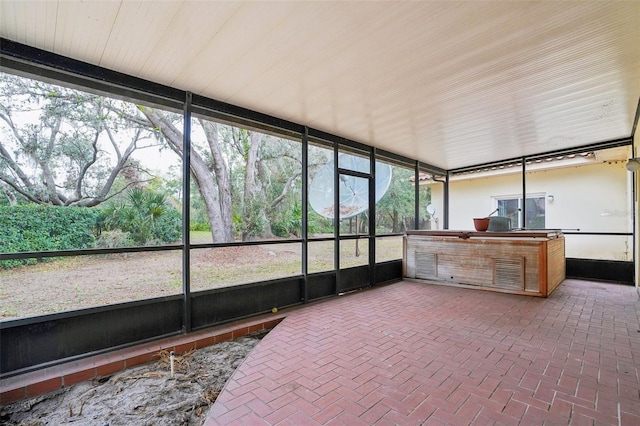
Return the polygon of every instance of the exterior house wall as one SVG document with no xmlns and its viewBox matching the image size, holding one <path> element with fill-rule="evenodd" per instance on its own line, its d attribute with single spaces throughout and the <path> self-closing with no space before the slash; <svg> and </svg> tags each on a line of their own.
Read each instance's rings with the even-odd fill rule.
<svg viewBox="0 0 640 426">
<path fill-rule="evenodd" d="M 633 232 L 631 188 L 630 175 L 625 168 L 625 162 L 614 162 L 536 172 L 527 175 L 527 192 L 553 195 L 553 201 L 546 201 L 546 227 L 570 230 L 576 228 L 583 232 Z M 566 257 L 631 261 L 633 256 L 632 238 L 625 236 L 566 235 Z"/>
<path fill-rule="evenodd" d="M 522 193 L 521 172 L 517 172 L 498 176 L 459 180 L 455 179 L 450 182 L 449 211 L 449 229 L 473 230 L 473 217 L 487 217 L 497 206 L 494 197 L 516 197 Z"/>
<path fill-rule="evenodd" d="M 430 225 L 427 229 L 435 230 L 439 230 L 444 229 L 444 184 L 438 183 L 428 185 L 431 190 L 431 204 L 435 209 L 435 214 L 433 215 L 426 214 L 426 216 L 430 223 Z M 420 213 L 425 215 L 425 211 Z"/>
<path fill-rule="evenodd" d="M 633 232 L 631 174 L 626 171 L 624 161 L 594 163 L 572 167 L 552 168 L 527 172 L 527 194 L 545 197 L 545 227 L 570 231 L 578 229 L 582 232 Z M 450 185 L 449 230 L 473 230 L 473 218 L 486 216 L 497 208 L 497 198 L 519 198 L 522 193 L 521 173 L 519 169 L 513 173 L 469 179 L 452 178 Z M 622 236 L 576 235 L 566 235 L 566 257 L 631 261 L 633 256 L 632 237 Z M 442 185 L 432 185 L 432 201 L 438 212 L 443 212 Z"/>
</svg>

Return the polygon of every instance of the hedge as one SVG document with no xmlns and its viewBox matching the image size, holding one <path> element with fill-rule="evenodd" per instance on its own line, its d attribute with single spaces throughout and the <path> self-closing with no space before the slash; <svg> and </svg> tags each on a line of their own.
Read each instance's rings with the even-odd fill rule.
<svg viewBox="0 0 640 426">
<path fill-rule="evenodd" d="M 0 206 L 0 253 L 6 253 L 82 249 L 94 247 L 97 211 L 93 209 L 78 207 L 60 207 L 32 204 L 13 206 Z M 26 259 L 22 260 L 0 260 L 0 268 L 9 268 L 23 264 L 30 264 L 35 263 L 36 259 Z"/>
</svg>

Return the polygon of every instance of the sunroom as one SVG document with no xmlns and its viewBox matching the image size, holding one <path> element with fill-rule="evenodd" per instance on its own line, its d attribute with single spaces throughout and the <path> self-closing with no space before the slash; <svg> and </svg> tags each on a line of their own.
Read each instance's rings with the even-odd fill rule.
<svg viewBox="0 0 640 426">
<path fill-rule="evenodd" d="M 403 236 L 409 230 L 472 229 L 472 219 L 498 210 L 515 228 L 561 230 L 567 243 L 566 277 L 638 287 L 636 132 L 640 102 L 640 4 L 633 2 L 263 2 L 21 1 L 3 0 L 0 4 L 1 65 L 0 222 L 1 341 L 0 378 L 7 380 L 49 367 L 169 337 L 190 334 L 403 280 Z"/>
</svg>

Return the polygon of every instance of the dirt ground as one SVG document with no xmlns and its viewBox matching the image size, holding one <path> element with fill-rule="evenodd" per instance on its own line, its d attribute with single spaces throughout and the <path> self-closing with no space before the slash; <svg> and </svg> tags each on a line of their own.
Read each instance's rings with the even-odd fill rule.
<svg viewBox="0 0 640 426">
<path fill-rule="evenodd" d="M 0 271 L 0 321 L 54 313 L 144 299 L 180 294 L 182 290 L 182 252 L 178 250 L 59 258 L 31 265 Z M 208 289 L 297 275 L 301 273 L 301 243 L 285 243 L 260 246 L 241 246 L 191 250 L 191 291 L 195 292 Z M 309 272 L 319 272 L 333 269 L 334 258 L 332 241 L 309 243 Z M 348 267 L 367 263 L 367 240 L 360 241 L 361 256 L 355 256 L 355 240 L 341 242 L 341 267 Z M 378 251 L 377 260 L 382 261 L 401 257 L 402 237 L 383 239 L 377 242 Z"/>
<path fill-rule="evenodd" d="M 0 296 L 2 300 L 0 307 L 0 320 L 53 313 L 83 308 L 178 294 L 182 293 L 182 255 L 180 251 L 164 251 L 60 258 L 51 261 L 0 271 Z M 195 291 L 222 286 L 292 275 L 300 270 L 299 255 L 289 249 L 289 245 L 259 247 L 255 246 L 194 250 L 191 257 L 191 290 Z"/>
<path fill-rule="evenodd" d="M 161 353 L 158 361 L 129 369 L 91 382 L 86 382 L 0 408 L 0 424 L 9 425 L 33 426 L 70 424 L 79 426 L 90 425 L 108 426 L 129 425 L 202 425 L 206 419 L 207 412 L 228 379 L 252 349 L 267 332 L 263 332 L 242 337 L 233 341 L 225 342 L 185 354 L 175 356 L 174 365 L 175 375 L 171 377 L 168 353 Z"/>
</svg>

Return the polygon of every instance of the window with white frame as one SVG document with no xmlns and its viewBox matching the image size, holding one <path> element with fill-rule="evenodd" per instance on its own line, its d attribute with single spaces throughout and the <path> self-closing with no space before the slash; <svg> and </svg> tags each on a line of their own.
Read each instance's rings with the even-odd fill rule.
<svg viewBox="0 0 640 426">
<path fill-rule="evenodd" d="M 541 229 L 545 228 L 545 194 L 534 194 L 527 197 L 525 205 L 526 211 L 526 225 L 523 227 L 522 218 L 522 198 L 517 196 L 507 197 L 495 197 L 495 207 L 499 216 L 509 217 L 511 220 L 511 228 Z"/>
</svg>

